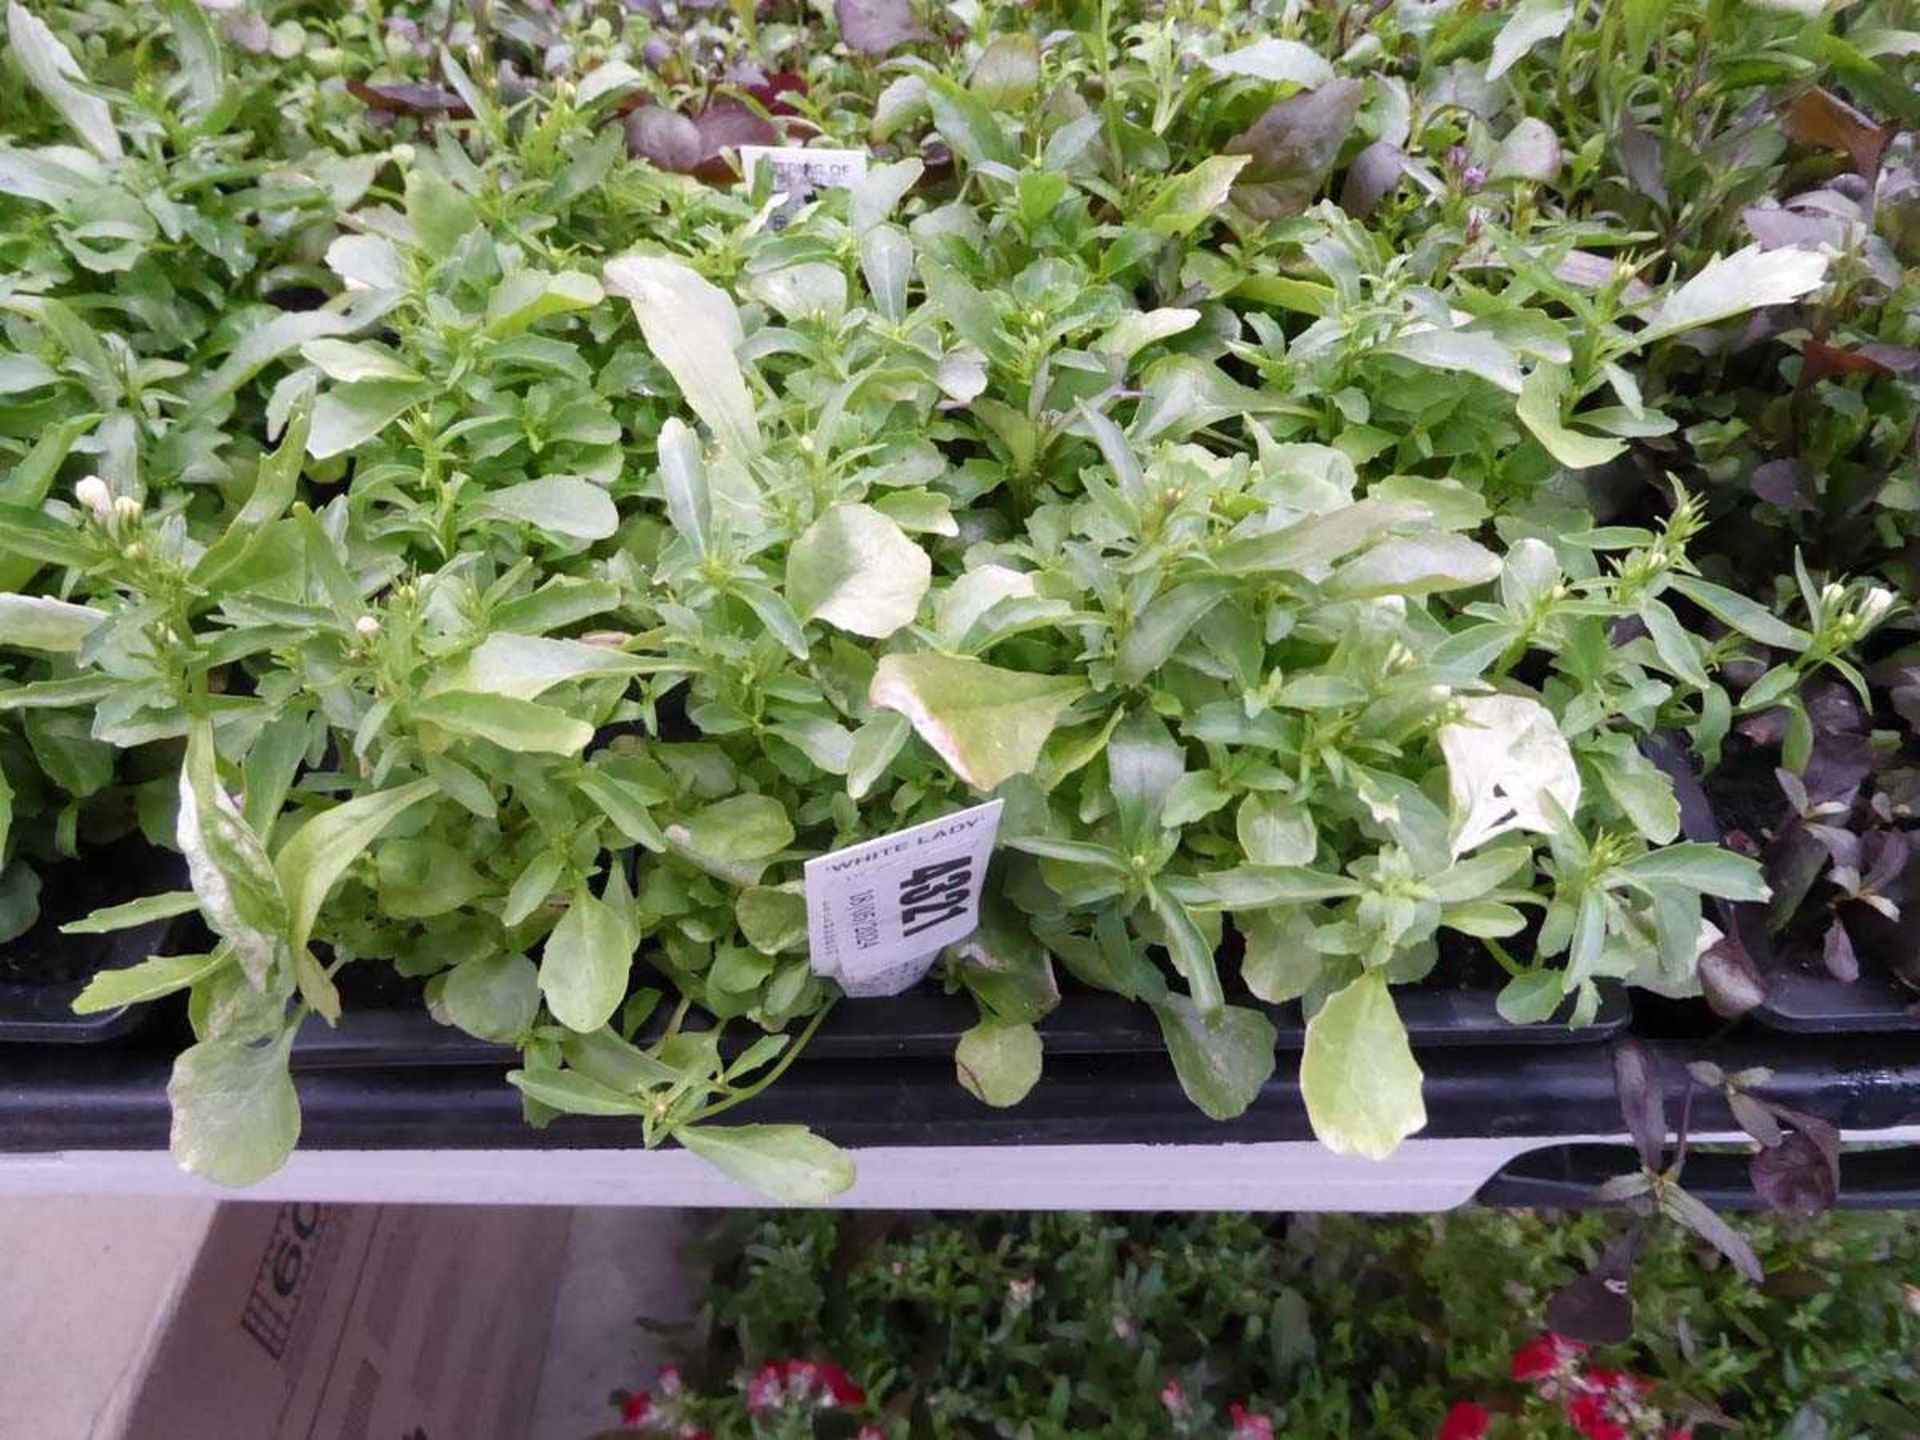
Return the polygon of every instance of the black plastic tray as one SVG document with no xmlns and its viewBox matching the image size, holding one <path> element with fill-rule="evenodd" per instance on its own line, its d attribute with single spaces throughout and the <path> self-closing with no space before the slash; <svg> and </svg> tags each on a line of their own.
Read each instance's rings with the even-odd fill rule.
<svg viewBox="0 0 1920 1440">
<path fill-rule="evenodd" d="M 61 935 L 58 927 L 102 907 L 185 886 L 185 865 L 180 856 L 138 844 L 119 844 L 48 869 L 42 878 L 42 913 L 34 928 L 4 947 L 9 957 L 24 954 L 58 956 L 63 967 L 80 973 L 80 978 L 62 982 L 32 983 L 0 980 L 0 1043 L 93 1044 L 119 1037 L 145 1021 L 148 1006 L 124 1007 L 88 1015 L 74 1015 L 71 1006 L 93 974 L 139 963 L 153 955 L 168 953 L 172 937 L 194 917 L 176 917 L 102 935 Z"/>
<path fill-rule="evenodd" d="M 1607 1204 L 1596 1197 L 1597 1187 L 1614 1176 L 1638 1171 L 1637 1153 L 1628 1145 L 1579 1144 L 1551 1147 L 1518 1157 L 1480 1191 L 1480 1203 L 1516 1208 L 1590 1209 Z M 1897 1210 L 1920 1209 L 1920 1144 L 1904 1144 L 1842 1152 L 1839 1208 Z M 1682 1180 L 1688 1191 L 1718 1210 L 1758 1210 L 1766 1208 L 1749 1183 L 1746 1156 L 1724 1152 L 1693 1150 L 1687 1160 Z"/>
<path fill-rule="evenodd" d="M 1213 1122 L 1192 1108 L 1164 1055 L 1068 1055 L 1050 1057 L 1042 1081 L 1022 1104 L 1003 1110 L 983 1106 L 954 1082 L 951 1057 L 856 1061 L 803 1058 L 780 1082 L 728 1117 L 741 1121 L 806 1123 L 845 1146 L 995 1146 L 1071 1144 L 1209 1144 L 1312 1139 L 1293 1057 L 1285 1055 L 1259 1099 L 1235 1121 Z M 627 1119 L 566 1116 L 539 1130 L 524 1123 L 520 1096 L 492 1065 L 321 1070 L 300 1075 L 304 1149 L 500 1149 L 639 1148 L 641 1128 Z M 165 1148 L 170 1130 L 165 1089 L 174 1050 L 156 1035 L 94 1050 L 42 1046 L 0 1049 L 0 1153 Z M 1619 1133 L 1621 1122 L 1608 1048 L 1601 1045 L 1527 1047 L 1442 1047 L 1422 1055 L 1429 1122 L 1420 1138 L 1573 1138 Z M 1920 1125 L 1920 1050 L 1903 1037 L 1861 1036 L 1840 1055 L 1821 1039 L 1750 1032 L 1748 1042 L 1705 1050 L 1724 1065 L 1765 1065 L 1773 1071 L 1768 1096 L 1827 1118 L 1846 1134 Z M 1701 1057 L 1703 1046 L 1687 1042 L 1650 1042 L 1676 1114 L 1688 1060 Z M 1735 1128 L 1719 1094 L 1695 1094 L 1692 1119 L 1698 1132 Z"/>
<path fill-rule="evenodd" d="M 336 1027 L 311 1016 L 296 1041 L 292 1061 L 296 1070 L 516 1064 L 517 1050 L 473 1038 L 434 1021 L 421 1005 L 346 1011 Z M 810 1043 L 807 1054 L 817 1059 L 949 1058 L 959 1036 L 979 1019 L 973 1000 L 926 986 L 889 999 L 841 1000 Z M 1431 990 L 1409 985 L 1394 992 L 1415 1049 L 1472 1046 L 1555 1046 L 1601 1042 L 1624 1030 L 1632 1016 L 1625 990 L 1608 986 L 1594 1024 L 1575 1029 L 1554 1020 L 1516 1027 L 1499 1016 L 1488 990 Z M 1158 1025 L 1148 1008 L 1109 994 L 1078 991 L 1039 1025 L 1049 1056 L 1159 1054 L 1165 1048 Z M 1266 1007 L 1278 1030 L 1280 1051 L 1297 1051 L 1304 1045 L 1305 1029 L 1298 1005 Z M 752 1036 L 751 1026 L 743 1022 L 730 1026 L 731 1038 L 742 1045 Z"/>
</svg>

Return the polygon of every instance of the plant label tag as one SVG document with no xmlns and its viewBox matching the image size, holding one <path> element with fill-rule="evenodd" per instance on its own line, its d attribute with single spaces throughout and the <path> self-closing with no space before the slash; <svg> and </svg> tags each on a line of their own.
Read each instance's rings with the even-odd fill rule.
<svg viewBox="0 0 1920 1440">
<path fill-rule="evenodd" d="M 978 927 L 982 886 L 1004 802 L 999 799 L 806 861 L 803 893 L 808 917 L 811 965 L 814 972 L 837 981 L 848 996 L 871 997 L 899 994 L 924 977 L 943 948 L 966 938 Z"/>
<path fill-rule="evenodd" d="M 823 189 L 850 187 L 867 175 L 868 152 L 857 149 L 820 149 L 797 146 L 768 146 L 744 145 L 739 149 L 746 185 L 751 186 L 762 163 L 771 169 L 773 190 L 781 198 L 769 222 L 775 230 L 783 228 L 804 205 Z"/>
</svg>

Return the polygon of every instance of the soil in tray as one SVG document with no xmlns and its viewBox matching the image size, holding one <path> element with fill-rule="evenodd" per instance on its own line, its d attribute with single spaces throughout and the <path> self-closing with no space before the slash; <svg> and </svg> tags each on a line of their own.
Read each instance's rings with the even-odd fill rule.
<svg viewBox="0 0 1920 1440">
<path fill-rule="evenodd" d="M 61 985 L 82 981 L 123 955 L 126 933 L 92 936 L 64 936 L 58 928 L 99 908 L 178 888 L 184 883 L 184 865 L 178 856 L 152 849 L 141 840 L 130 839 L 91 850 L 80 858 L 40 868 L 40 918 L 28 932 L 0 947 L 0 984 Z"/>
</svg>

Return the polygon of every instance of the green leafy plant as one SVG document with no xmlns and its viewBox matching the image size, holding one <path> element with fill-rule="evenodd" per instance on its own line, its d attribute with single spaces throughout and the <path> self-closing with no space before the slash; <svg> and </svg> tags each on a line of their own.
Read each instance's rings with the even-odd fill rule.
<svg viewBox="0 0 1920 1440">
<path fill-rule="evenodd" d="M 1609 982 L 1695 995 L 1727 950 L 1701 902 L 1766 898 L 1753 858 L 1681 835 L 1677 802 L 1648 748 L 1677 733 L 1710 759 L 1736 724 L 1784 714 L 1788 769 L 1806 758 L 1802 684 L 1826 672 L 1862 687 L 1876 628 L 1902 620 L 1819 551 L 1779 586 L 1732 572 L 1744 525 L 1698 432 L 1715 404 L 1686 367 L 1740 333 L 1863 308 L 1891 283 L 1875 264 L 1903 191 L 1839 249 L 1814 235 L 1748 246 L 1735 221 L 1783 177 L 1735 102 L 1846 73 L 1887 108 L 1908 46 L 1853 47 L 1828 20 L 1769 19 L 1723 54 L 1636 6 L 1389 7 L 1365 36 L 1346 15 L 1087 4 L 936 15 L 897 5 L 642 16 L 584 6 L 388 6 L 368 15 L 208 13 L 187 5 L 13 8 L 0 245 L 20 262 L 0 295 L 0 565 L 6 762 L 25 854 L 72 853 L 84 810 L 123 805 L 187 855 L 193 888 L 109 908 L 89 930 L 198 910 L 210 948 L 98 976 L 80 1002 L 91 1010 L 187 990 L 196 1041 L 175 1070 L 176 1154 L 200 1173 L 244 1183 L 284 1160 L 299 1128 L 287 1057 L 310 1016 L 331 1024 L 383 970 L 442 1022 L 518 1052 L 528 1116 L 630 1116 L 645 1144 L 683 1143 L 743 1182 L 818 1201 L 852 1182 L 848 1157 L 800 1126 L 716 1123 L 792 1065 L 837 994 L 808 964 L 803 861 L 997 795 L 1003 842 L 980 929 L 941 969 L 980 1009 L 955 1058 L 959 1081 L 988 1104 L 1018 1104 L 1044 1073 L 1043 1017 L 1086 987 L 1149 1006 L 1188 1096 L 1218 1119 L 1244 1112 L 1273 1073 L 1276 1003 L 1307 1015 L 1301 1082 L 1317 1134 L 1339 1150 L 1384 1156 L 1426 1119 L 1395 987 L 1497 969 L 1507 1019 L 1590 1021 Z M 871 146 L 865 177 L 797 204 L 726 156 L 783 137 Z M 1795 102 L 1805 145 L 1873 138 L 1825 102 Z M 1668 155 L 1663 200 L 1642 165 L 1656 128 Z M 16 860 L 5 880 L 17 920 L 32 880 Z"/>
</svg>

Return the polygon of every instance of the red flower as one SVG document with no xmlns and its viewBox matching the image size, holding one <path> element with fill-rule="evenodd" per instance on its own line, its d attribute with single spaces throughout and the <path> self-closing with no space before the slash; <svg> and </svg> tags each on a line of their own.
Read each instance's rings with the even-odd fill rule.
<svg viewBox="0 0 1920 1440">
<path fill-rule="evenodd" d="M 1491 1422 L 1490 1414 L 1484 1406 L 1470 1402 L 1459 1402 L 1452 1406 L 1444 1419 L 1437 1440 L 1481 1440 L 1486 1435 Z"/>
<path fill-rule="evenodd" d="M 1266 1415 L 1251 1411 L 1239 1403 L 1230 1404 L 1230 1419 L 1233 1427 L 1228 1440 L 1275 1440 L 1273 1421 Z"/>
<path fill-rule="evenodd" d="M 1585 1374 L 1586 1383 L 1603 1394 L 1613 1394 L 1630 1399 L 1645 1393 L 1651 1389 L 1651 1381 L 1627 1372 L 1598 1367 L 1590 1367 Z"/>
<path fill-rule="evenodd" d="M 1176 1377 L 1169 1377 L 1160 1393 L 1160 1401 L 1169 1413 L 1179 1414 L 1186 1407 L 1186 1398 L 1181 1381 Z"/>
<path fill-rule="evenodd" d="M 1513 1355 L 1511 1373 L 1515 1381 L 1531 1381 L 1557 1374 L 1585 1350 L 1585 1346 L 1548 1331 L 1522 1347 Z"/>
<path fill-rule="evenodd" d="M 1587 1440 L 1629 1440 L 1629 1431 L 1611 1417 L 1606 1396 L 1600 1393 L 1584 1393 L 1568 1399 L 1565 1406 L 1568 1419 Z"/>
<path fill-rule="evenodd" d="M 862 1388 L 854 1384 L 844 1370 L 836 1364 L 827 1363 L 811 1367 L 814 1379 L 824 1387 L 833 1404 L 844 1407 L 856 1406 L 865 1403 L 866 1394 Z"/>
<path fill-rule="evenodd" d="M 623 1428 L 634 1429 L 646 1422 L 652 1409 L 650 1397 L 647 1392 L 635 1392 L 627 1395 L 621 1406 L 621 1424 Z"/>
</svg>

